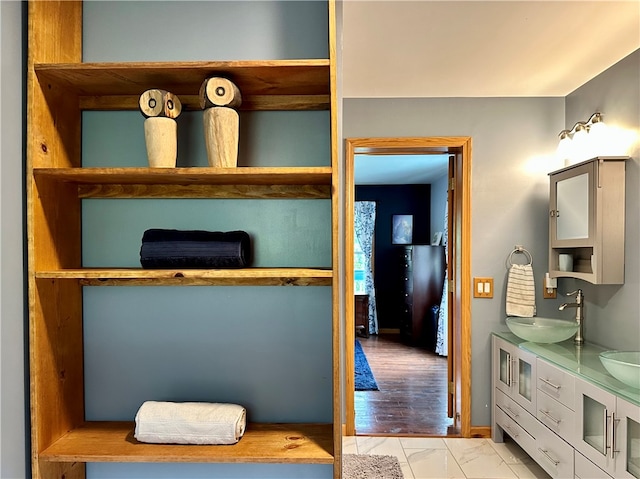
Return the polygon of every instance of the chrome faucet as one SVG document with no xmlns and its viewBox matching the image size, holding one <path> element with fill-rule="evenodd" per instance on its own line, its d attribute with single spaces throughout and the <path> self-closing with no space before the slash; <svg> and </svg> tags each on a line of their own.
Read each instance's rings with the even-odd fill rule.
<svg viewBox="0 0 640 479">
<path fill-rule="evenodd" d="M 573 303 L 564 303 L 560 305 L 559 310 L 561 311 L 568 307 L 576 308 L 576 321 L 579 325 L 579 328 L 574 338 L 574 343 L 577 345 L 582 345 L 584 342 L 583 331 L 584 313 L 583 309 L 584 305 L 584 298 L 582 290 L 580 289 L 565 295 L 568 296 L 576 296 L 576 301 Z"/>
</svg>

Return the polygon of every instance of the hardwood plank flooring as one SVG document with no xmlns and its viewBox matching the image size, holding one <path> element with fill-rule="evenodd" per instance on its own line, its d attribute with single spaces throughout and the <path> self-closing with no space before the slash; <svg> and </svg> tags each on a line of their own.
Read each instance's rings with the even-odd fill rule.
<svg viewBox="0 0 640 479">
<path fill-rule="evenodd" d="M 459 433 L 452 426 L 452 420 L 447 417 L 447 358 L 423 349 L 404 345 L 397 334 L 383 334 L 367 338 L 358 337 L 378 385 L 380 391 L 355 391 L 356 435 L 413 436 L 455 436 Z"/>
</svg>

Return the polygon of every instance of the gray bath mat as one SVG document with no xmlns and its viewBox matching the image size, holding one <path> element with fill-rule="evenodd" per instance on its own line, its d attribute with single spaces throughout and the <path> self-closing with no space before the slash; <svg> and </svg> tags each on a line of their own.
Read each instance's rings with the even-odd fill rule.
<svg viewBox="0 0 640 479">
<path fill-rule="evenodd" d="M 367 455 L 345 454 L 343 457 L 343 465 L 342 469 L 343 475 L 343 479 L 404 479 L 398 459 L 394 456 L 386 455 Z"/>
</svg>

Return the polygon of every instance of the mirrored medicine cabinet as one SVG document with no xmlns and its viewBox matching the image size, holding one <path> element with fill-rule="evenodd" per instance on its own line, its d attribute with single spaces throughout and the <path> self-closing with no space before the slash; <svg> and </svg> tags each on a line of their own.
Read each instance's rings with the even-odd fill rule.
<svg viewBox="0 0 640 479">
<path fill-rule="evenodd" d="M 581 279 L 594 284 L 624 284 L 625 202 L 625 162 L 629 157 L 597 157 L 592 159 L 566 167 L 550 173 L 549 240 L 549 272 L 551 277 L 567 277 Z"/>
</svg>

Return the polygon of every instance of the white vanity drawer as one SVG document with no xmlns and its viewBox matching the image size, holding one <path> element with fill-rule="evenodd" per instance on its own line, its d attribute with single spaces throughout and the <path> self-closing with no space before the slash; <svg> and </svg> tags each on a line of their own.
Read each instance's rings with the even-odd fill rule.
<svg viewBox="0 0 640 479">
<path fill-rule="evenodd" d="M 519 424 L 524 430 L 529 432 L 529 434 L 535 437 L 534 431 L 537 429 L 538 423 L 535 417 L 530 414 L 530 413 L 508 396 L 498 389 L 495 390 L 495 397 L 496 405 L 508 416 Z"/>
<path fill-rule="evenodd" d="M 499 425 L 513 440 L 519 444 L 521 448 L 531 456 L 533 456 L 536 450 L 536 445 L 535 438 L 526 431 L 515 421 L 503 411 L 499 408 L 495 408 L 495 423 Z"/>
<path fill-rule="evenodd" d="M 603 471 L 577 451 L 575 451 L 575 479 L 611 479 L 611 477 Z"/>
<path fill-rule="evenodd" d="M 561 479 L 574 478 L 574 448 L 548 429 L 544 427 L 540 427 L 537 433 L 536 440 L 536 450 L 534 455 L 532 456 L 545 471 L 554 478 Z"/>
<path fill-rule="evenodd" d="M 573 376 L 550 364 L 538 358 L 537 361 L 537 389 L 544 392 L 566 406 L 571 410 L 575 410 L 575 381 Z"/>
<path fill-rule="evenodd" d="M 556 400 L 541 391 L 538 391 L 537 398 L 537 419 L 561 437 L 566 441 L 572 444 L 574 443 L 575 425 L 575 413 L 571 410 Z"/>
</svg>

